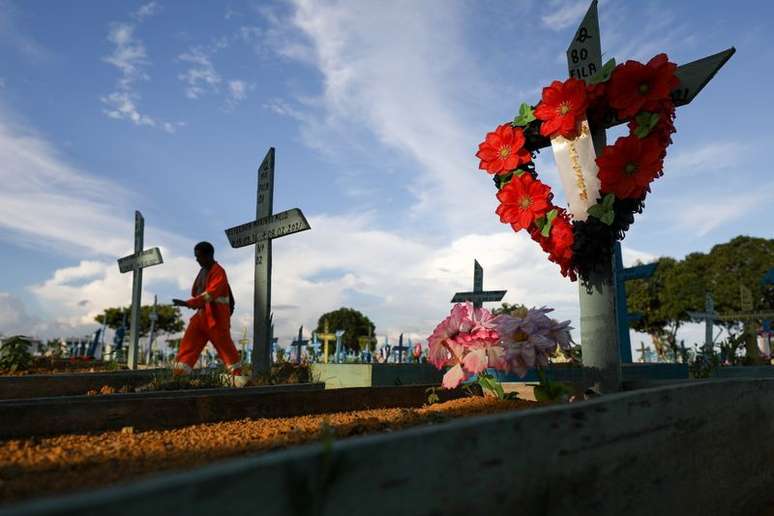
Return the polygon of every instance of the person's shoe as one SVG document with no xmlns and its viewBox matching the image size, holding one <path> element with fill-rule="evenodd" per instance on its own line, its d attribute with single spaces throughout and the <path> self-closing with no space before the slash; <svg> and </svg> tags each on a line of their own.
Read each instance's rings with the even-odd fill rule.
<svg viewBox="0 0 774 516">
<path fill-rule="evenodd" d="M 246 386 L 248 384 L 249 378 L 246 376 L 230 374 L 231 373 L 223 373 L 221 376 L 224 385 L 231 387 L 241 388 Z"/>
</svg>

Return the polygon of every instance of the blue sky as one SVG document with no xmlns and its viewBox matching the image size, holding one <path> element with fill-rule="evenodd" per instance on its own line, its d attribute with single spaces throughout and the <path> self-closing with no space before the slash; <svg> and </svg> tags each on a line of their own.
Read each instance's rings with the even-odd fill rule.
<svg viewBox="0 0 774 516">
<path fill-rule="evenodd" d="M 252 251 L 228 249 L 223 229 L 248 221 L 255 213 L 256 169 L 270 145 L 277 149 L 274 209 L 302 208 L 313 230 L 275 241 L 273 302 L 278 336 L 287 341 L 300 323 L 309 328 L 322 312 L 347 305 L 362 310 L 375 321 L 378 335 L 426 337 L 449 310 L 452 293 L 470 287 L 474 257 L 485 267 L 485 287 L 509 289 L 505 301 L 557 307 L 557 316 L 578 323 L 577 290 L 524 234 L 515 234 L 496 219 L 492 179 L 477 169 L 476 150 L 485 133 L 513 116 L 522 101 L 536 102 L 542 87 L 567 74 L 564 51 L 588 5 L 587 1 L 259 2 L 57 2 L 0 0 L 0 333 L 24 332 L 45 336 L 83 333 L 94 327 L 90 322 L 103 307 L 129 303 L 131 278 L 118 273 L 115 259 L 131 252 L 133 212 L 139 208 L 146 217 L 146 247 L 161 246 L 166 264 L 145 271 L 144 299 L 180 297 L 189 289 L 196 271 L 190 248 L 199 240 L 211 240 L 238 296 L 234 333 L 251 323 Z M 662 51 L 681 64 L 735 45 L 738 52 L 692 104 L 679 110 L 664 177 L 656 182 L 646 208 L 624 242 L 626 262 L 706 250 L 739 234 L 772 238 L 770 215 L 774 189 L 767 152 L 773 140 L 771 92 L 774 39 L 766 25 L 774 16 L 770 2 L 602 1 L 599 7 L 604 57 L 645 60 Z M 560 188 L 551 153 L 545 151 L 538 160 L 541 177 Z M 701 332 L 688 329 L 687 339 L 700 338 Z"/>
</svg>

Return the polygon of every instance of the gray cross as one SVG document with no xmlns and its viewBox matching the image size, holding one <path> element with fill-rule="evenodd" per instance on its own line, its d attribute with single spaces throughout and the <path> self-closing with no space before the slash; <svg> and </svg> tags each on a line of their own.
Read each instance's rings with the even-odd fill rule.
<svg viewBox="0 0 774 516">
<path fill-rule="evenodd" d="M 398 346 L 395 347 L 394 350 L 397 351 L 398 359 L 398 363 L 403 363 L 403 352 L 408 350 L 409 348 L 408 347 L 403 345 L 403 334 L 401 333 L 399 337 L 399 341 Z"/>
<path fill-rule="evenodd" d="M 613 279 L 613 260 L 600 271 L 592 274 L 587 285 L 580 285 L 579 292 L 581 317 L 581 341 L 583 348 L 583 363 L 595 373 L 594 387 L 601 392 L 611 392 L 620 390 L 621 376 L 621 357 L 618 341 L 615 286 Z M 568 70 L 571 77 L 587 80 L 602 69 L 601 48 L 597 7 L 597 0 L 593 0 L 573 38 L 567 51 Z M 675 72 L 681 84 L 671 93 L 677 107 L 690 103 L 735 52 L 733 47 L 724 51 L 681 66 Z M 601 127 L 592 128 L 592 137 L 596 154 L 600 156 L 606 143 L 606 129 L 624 122 L 611 118 Z M 552 144 L 545 138 L 539 147 L 546 147 Z"/>
<path fill-rule="evenodd" d="M 268 372 L 271 366 L 271 339 L 270 335 L 272 239 L 311 229 L 301 210 L 296 208 L 273 214 L 273 197 L 275 149 L 271 147 L 258 170 L 258 181 L 256 215 L 256 220 L 226 230 L 227 237 L 232 247 L 237 248 L 255 244 L 254 309 L 254 335 L 251 361 L 253 377 L 262 372 Z"/>
<path fill-rule="evenodd" d="M 301 363 L 301 348 L 308 345 L 308 340 L 302 338 L 303 326 L 299 326 L 298 335 L 297 339 L 292 342 L 292 346 L 296 347 L 296 363 L 299 364 Z"/>
<path fill-rule="evenodd" d="M 130 328 L 130 338 L 128 358 L 128 367 L 132 370 L 136 369 L 138 354 L 140 309 L 141 309 L 142 273 L 143 268 L 164 263 L 158 246 L 143 251 L 144 235 L 144 218 L 139 211 L 135 211 L 134 253 L 118 260 L 120 273 L 133 272 L 132 300 Z"/>
<path fill-rule="evenodd" d="M 507 291 L 506 290 L 494 291 L 483 291 L 483 270 L 479 263 L 474 258 L 474 274 L 473 291 L 469 292 L 459 292 L 454 295 L 451 301 L 453 303 L 458 303 L 467 301 L 471 301 L 475 308 L 481 308 L 484 302 L 490 302 L 499 301 L 503 298 Z"/>
</svg>

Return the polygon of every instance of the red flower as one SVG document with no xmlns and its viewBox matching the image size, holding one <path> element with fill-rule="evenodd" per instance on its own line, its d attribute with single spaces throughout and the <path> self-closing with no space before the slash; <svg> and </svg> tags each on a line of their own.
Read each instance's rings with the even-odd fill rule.
<svg viewBox="0 0 774 516">
<path fill-rule="evenodd" d="M 644 194 L 649 184 L 659 173 L 663 167 L 663 155 L 664 147 L 660 145 L 657 138 L 649 137 L 642 139 L 634 135 L 618 138 L 613 146 L 607 146 L 601 155 L 596 160 L 598 166 L 602 192 L 607 193 L 613 192 L 618 198 L 639 198 Z"/>
<path fill-rule="evenodd" d="M 577 133 L 578 124 L 585 114 L 588 103 L 585 83 L 578 79 L 571 78 L 563 83 L 555 80 L 550 86 L 543 89 L 542 98 L 534 113 L 537 118 L 543 121 L 540 131 L 542 136 L 551 137 L 560 135 L 566 138 L 573 138 Z"/>
<path fill-rule="evenodd" d="M 497 193 L 497 198 L 501 203 L 496 212 L 500 217 L 501 222 L 511 224 L 514 231 L 528 228 L 536 219 L 545 215 L 550 208 L 550 187 L 535 179 L 528 173 L 524 173 L 519 176 L 516 176 Z"/>
<path fill-rule="evenodd" d="M 532 239 L 539 243 L 544 252 L 548 253 L 549 260 L 560 265 L 562 275 L 571 278 L 574 282 L 576 275 L 573 269 L 573 255 L 574 233 L 570 219 L 565 210 L 561 208 L 557 208 L 559 212 L 557 216 L 553 221 L 551 229 L 548 237 L 543 236 L 540 229 L 536 226 L 530 227 L 529 232 Z"/>
<path fill-rule="evenodd" d="M 479 145 L 479 150 L 476 155 L 480 160 L 479 168 L 493 174 L 503 175 L 531 161 L 531 153 L 524 148 L 525 140 L 522 128 L 514 128 L 509 122 L 500 126 L 493 132 L 488 133 L 484 142 Z"/>
<path fill-rule="evenodd" d="M 646 65 L 630 60 L 616 68 L 613 72 L 607 92 L 609 96 L 611 106 L 616 109 L 619 119 L 629 119 L 641 111 L 652 111 L 657 109 L 660 102 L 670 97 L 670 92 L 679 86 L 679 81 L 675 75 L 677 65 L 668 61 L 666 54 L 659 54 L 650 60 Z"/>
</svg>

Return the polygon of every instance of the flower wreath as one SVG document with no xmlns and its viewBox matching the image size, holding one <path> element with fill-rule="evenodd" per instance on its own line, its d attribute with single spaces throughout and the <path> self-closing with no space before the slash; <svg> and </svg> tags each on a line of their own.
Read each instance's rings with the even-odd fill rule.
<svg viewBox="0 0 774 516">
<path fill-rule="evenodd" d="M 516 118 L 487 134 L 476 155 L 480 160 L 479 168 L 493 175 L 500 204 L 496 210 L 502 223 L 510 223 L 515 232 L 525 228 L 548 255 L 549 259 L 560 266 L 562 274 L 574 281 L 579 277 L 586 282 L 592 271 L 604 269 L 604 264 L 612 260 L 613 243 L 623 238 L 637 213 L 641 213 L 652 181 L 663 174 L 663 162 L 674 128 L 675 106 L 670 94 L 680 83 L 675 74 L 677 65 L 669 61 L 666 54 L 658 54 L 646 64 L 631 60 L 617 66 L 612 59 L 586 84 L 582 80 L 571 78 L 563 82 L 555 81 L 543 90 L 541 102 L 534 108 L 523 103 Z M 619 137 L 613 145 L 607 145 L 595 161 L 598 171 L 599 192 L 584 215 L 584 220 L 553 204 L 551 188 L 538 179 L 533 160 L 540 148 L 547 145 L 547 138 L 564 138 L 571 141 L 582 136 L 590 137 L 590 127 L 604 127 L 615 120 L 628 122 L 629 136 Z M 577 152 L 571 150 L 569 155 L 576 173 L 580 174 Z M 577 188 L 586 193 L 582 177 L 578 176 Z"/>
</svg>

